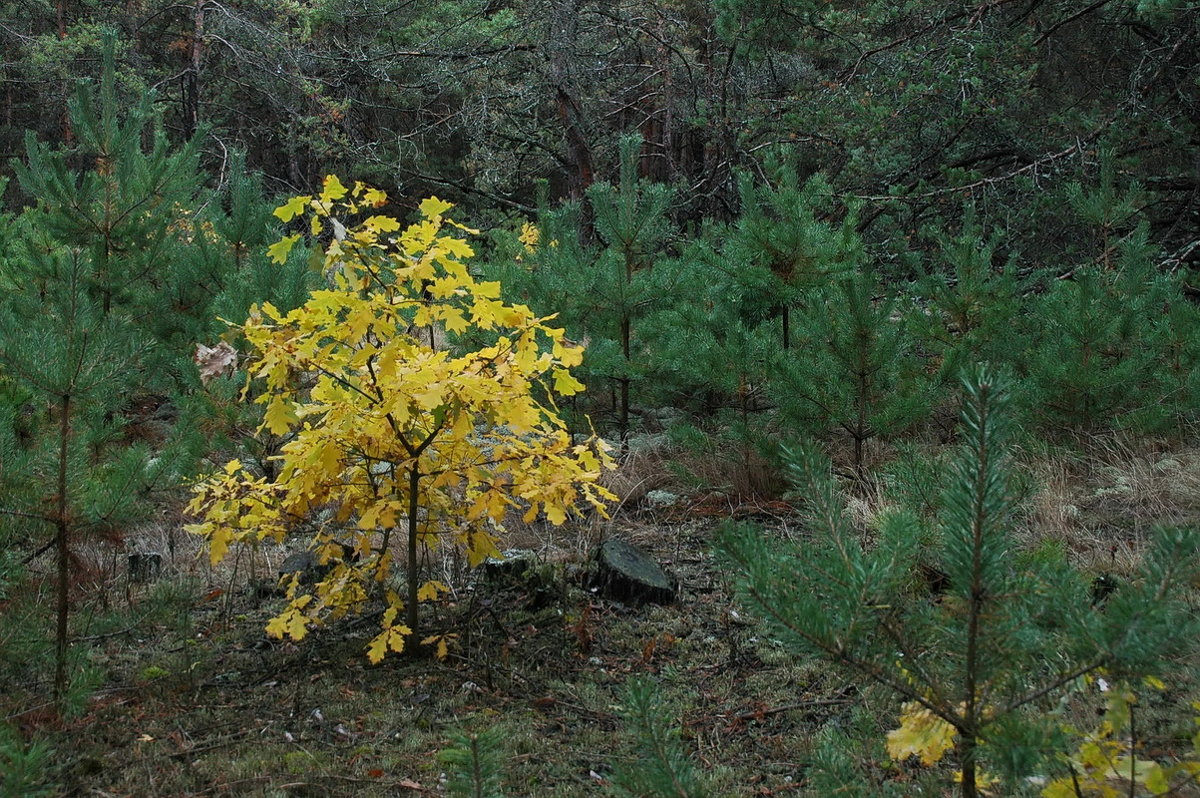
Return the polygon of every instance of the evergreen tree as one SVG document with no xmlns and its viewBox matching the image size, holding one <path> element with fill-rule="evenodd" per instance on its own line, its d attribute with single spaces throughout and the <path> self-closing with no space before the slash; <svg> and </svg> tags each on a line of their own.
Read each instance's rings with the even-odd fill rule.
<svg viewBox="0 0 1200 798">
<path fill-rule="evenodd" d="M 792 356 L 782 359 L 779 377 L 773 389 L 787 420 L 806 430 L 822 430 L 831 426 L 845 432 L 852 440 L 854 473 L 863 476 L 865 442 L 876 436 L 896 433 L 920 418 L 927 408 L 925 379 L 898 311 L 899 303 L 891 298 L 877 299 L 877 284 L 860 271 L 813 295 L 803 319 L 799 345 Z"/>
<path fill-rule="evenodd" d="M 440 752 L 438 759 L 447 769 L 446 789 L 449 795 L 455 798 L 503 798 L 504 792 L 502 788 L 503 772 L 502 763 L 503 741 L 501 729 L 493 728 L 479 733 L 455 733 L 451 739 L 453 744 Z"/>
<path fill-rule="evenodd" d="M 203 234 L 192 236 L 189 243 L 196 251 L 194 258 L 205 276 L 202 283 L 206 289 L 199 301 L 209 303 L 208 322 L 217 326 L 219 318 L 230 320 L 245 318 L 251 305 L 265 301 L 286 312 L 303 304 L 318 270 L 310 268 L 308 247 L 299 246 L 284 263 L 275 263 L 267 256 L 267 249 L 278 240 L 278 221 L 273 212 L 277 203 L 269 199 L 262 185 L 261 175 L 247 171 L 245 154 L 236 150 L 230 157 L 224 189 L 215 196 L 197 220 Z"/>
<path fill-rule="evenodd" d="M 71 146 L 53 148 L 28 134 L 25 160 L 12 163 L 24 191 L 39 202 L 30 224 L 52 241 L 78 250 L 92 263 L 85 290 L 96 299 L 103 315 L 120 308 L 136 323 L 159 338 L 169 337 L 169 329 L 159 327 L 190 310 L 174 302 L 164 307 L 164 300 L 174 299 L 171 289 L 196 280 L 183 272 L 192 264 L 183 254 L 176 233 L 180 225 L 186 225 L 199 186 L 194 145 L 173 150 L 156 124 L 149 93 L 132 107 L 122 107 L 116 88 L 112 40 L 107 46 L 98 90 L 82 82 L 69 106 L 75 140 Z"/>
<path fill-rule="evenodd" d="M 1078 270 L 1070 280 L 1056 281 L 1047 293 L 1036 300 L 1024 318 L 1031 329 L 1023 396 L 1029 411 L 1051 427 L 1091 430 L 1123 426 L 1158 427 L 1163 419 L 1161 375 L 1161 353 L 1155 350 L 1151 314 L 1161 313 L 1163 299 L 1154 278 L 1137 279 L 1148 272 L 1130 265 L 1136 272 L 1122 277 L 1090 267 Z"/>
<path fill-rule="evenodd" d="M 724 239 L 718 254 L 708 260 L 711 268 L 724 273 L 725 302 L 739 305 L 741 312 L 756 321 L 769 317 L 778 318 L 778 340 L 782 350 L 792 345 L 791 318 L 794 309 L 804 303 L 807 291 L 825 286 L 833 276 L 847 272 L 862 260 L 862 243 L 854 228 L 857 220 L 854 213 L 848 214 L 840 227 L 818 217 L 823 199 L 832 192 L 827 182 L 819 175 L 801 183 L 794 161 L 777 152 L 767 161 L 767 181 L 759 182 L 748 172 L 739 176 L 740 214 L 733 224 L 719 235 Z"/>
<path fill-rule="evenodd" d="M 1 278 L 6 289 L 0 297 L 0 380 L 9 396 L 0 414 L 0 457 L 4 457 L 4 517 L 23 520 L 27 529 L 50 528 L 57 562 L 55 697 L 60 703 L 66 689 L 72 550 L 84 536 L 114 533 L 145 511 L 144 497 L 177 484 L 197 455 L 195 439 L 178 417 L 183 402 L 168 395 L 190 386 L 195 377 L 189 350 L 208 312 L 213 289 L 196 271 L 190 241 L 210 233 L 191 211 L 198 185 L 194 149 L 171 150 L 153 122 L 149 97 L 132 109 L 119 108 L 109 39 L 98 89 L 82 84 L 70 106 L 75 142 L 70 148 L 51 148 L 29 136 L 25 161 L 13 164 L 24 190 L 39 199 L 37 207 L 26 209 L 12 226 Z"/>
<path fill-rule="evenodd" d="M 580 205 L 571 204 L 555 211 L 543 211 L 539 219 L 538 241 L 517 269 L 508 264 L 495 269 L 510 294 L 521 298 L 541 312 L 556 313 L 571 336 L 588 342 L 588 356 L 580 373 L 591 392 L 600 393 L 598 380 L 609 383 L 617 430 L 623 441 L 629 433 L 632 398 L 648 369 L 648 342 L 638 327 L 646 315 L 672 293 L 672 277 L 664 259 L 675 232 L 667 214 L 674 196 L 670 188 L 638 178 L 640 138 L 632 135 L 621 140 L 620 183 L 604 182 L 593 184 L 586 193 L 595 237 L 591 239 Z"/>
<path fill-rule="evenodd" d="M 103 300 L 92 292 L 97 273 L 87 253 L 65 247 L 42 253 L 32 248 L 23 288 L 7 294 L 0 305 L 0 366 L 6 378 L 26 390 L 30 408 L 41 408 L 47 421 L 14 447 L 13 417 L 10 409 L 4 434 L 9 444 L 5 462 L 6 504 L 0 511 L 10 520 L 19 519 L 26 528 L 51 528 L 57 564 L 54 699 L 61 702 L 67 686 L 68 630 L 71 575 L 71 549 L 83 532 L 110 530 L 129 518 L 133 502 L 142 489 L 160 475 L 145 446 L 113 446 L 117 437 L 113 417 L 130 392 L 145 383 L 144 359 L 149 347 L 125 315 L 105 310 Z"/>
<path fill-rule="evenodd" d="M 739 574 L 739 593 L 797 653 L 830 659 L 894 691 L 905 700 L 900 728 L 889 735 L 889 750 L 896 759 L 915 753 L 931 764 L 953 746 L 960 767 L 963 798 L 980 795 L 979 772 L 984 758 L 1012 781 L 1030 773 L 1054 736 L 1053 723 L 1037 707 L 1076 678 L 1103 666 L 1127 676 L 1151 674 L 1188 641 L 1196 623 L 1178 596 L 1195 569 L 1198 534 L 1166 530 L 1145 560 L 1140 578 L 1115 593 L 1101 613 L 1092 607 L 1087 581 L 1062 560 L 1015 559 L 1011 529 L 1017 518 L 1006 448 L 1010 412 L 1005 381 L 981 370 L 967 381 L 962 418 L 963 448 L 946 477 L 941 513 L 933 531 L 910 513 L 900 512 L 885 518 L 873 544 L 862 540 L 849 521 L 827 465 L 811 451 L 795 458 L 791 473 L 807 503 L 807 524 L 812 537 L 802 550 L 770 541 L 761 529 L 730 524 L 721 531 L 718 546 Z M 940 538 L 938 568 L 948 577 L 943 595 L 914 593 L 915 550 L 931 532 Z"/>
<path fill-rule="evenodd" d="M 624 699 L 626 721 L 633 735 L 637 753 L 633 760 L 617 768 L 613 780 L 617 795 L 633 798 L 703 798 L 710 794 L 695 763 L 679 741 L 679 730 L 668 725 L 658 689 L 648 679 L 634 679 L 626 687 Z"/>
<path fill-rule="evenodd" d="M 767 392 L 776 372 L 780 344 L 777 330 L 770 320 L 756 319 L 757 313 L 748 313 L 729 277 L 712 267 L 713 250 L 707 241 L 694 242 L 671 268 L 678 276 L 674 294 L 657 312 L 648 315 L 642 327 L 648 340 L 655 342 L 649 357 L 651 380 L 666 405 L 685 410 L 691 421 L 673 427 L 675 438 L 700 451 L 705 461 L 727 465 L 730 484 L 720 486 L 740 495 L 771 493 L 773 486 L 763 480 L 774 472 L 757 468 L 763 461 L 757 450 L 773 449 L 770 426 L 774 404 Z"/>
<path fill-rule="evenodd" d="M 970 219 L 959 235 L 951 237 L 935 231 L 934 236 L 939 252 L 916 287 L 916 292 L 926 303 L 909 316 L 916 339 L 936 364 L 939 382 L 945 385 L 955 385 L 964 369 L 983 362 L 999 365 L 1017 359 L 1022 348 L 1014 337 L 1020 303 L 1019 284 L 1012 259 L 1000 266 L 996 265 L 999 236 L 986 237 Z"/>
</svg>

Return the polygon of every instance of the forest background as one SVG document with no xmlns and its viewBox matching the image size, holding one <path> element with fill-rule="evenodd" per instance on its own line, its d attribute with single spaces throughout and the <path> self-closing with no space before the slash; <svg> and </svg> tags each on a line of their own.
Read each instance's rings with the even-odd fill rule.
<svg viewBox="0 0 1200 798">
<path fill-rule="evenodd" d="M 1150 554 L 1153 526 L 1193 527 L 1200 498 L 1194 431 L 1200 399 L 1200 6 L 1181 0 L 996 0 L 965 5 L 784 0 L 187 2 L 0 2 L 0 467 L 0 595 L 8 698 L 0 757 L 17 795 L 119 782 L 101 753 L 56 758 L 118 704 L 121 686 L 162 682 L 195 703 L 230 671 L 214 663 L 229 641 L 179 649 L 228 575 L 166 580 L 146 603 L 168 609 L 139 615 L 139 582 L 115 564 L 155 529 L 174 560 L 188 484 L 236 457 L 269 482 L 291 433 L 237 399 L 246 379 L 196 355 L 196 345 L 246 347 L 239 325 L 266 303 L 287 314 L 324 285 L 331 232 L 274 212 L 293 195 L 335 198 L 326 175 L 386 190 L 381 212 L 415 223 L 433 194 L 455 205 L 451 218 L 474 229 L 472 273 L 562 329 L 588 353 L 574 372 L 587 391 L 557 400 L 572 433 L 594 430 L 614 445 L 618 525 L 679 525 L 708 570 L 714 506 L 733 516 L 751 509 L 786 527 L 808 502 L 787 490 L 821 485 L 804 443 L 818 441 L 868 550 L 894 531 L 889 512 L 911 516 L 902 594 L 944 591 L 952 448 L 976 440 L 955 423 L 964 408 L 988 418 L 991 405 L 962 400 L 961 379 L 986 362 L 1000 375 L 1015 454 L 1012 500 L 984 509 L 1017 520 L 1020 568 L 1071 566 L 1091 592 L 1164 586 L 1159 600 L 1189 581 Z M 714 791 L 820 789 L 816 769 L 902 793 L 952 776 L 919 774 L 869 749 L 900 710 L 864 689 L 862 717 L 793 719 L 809 731 L 798 766 L 741 764 L 682 691 L 684 737 L 722 755 L 700 756 Z M 1190 763 L 1191 654 L 1163 627 L 1139 644 L 1156 655 L 1140 661 L 1093 628 L 1102 660 L 1139 689 L 1144 678 L 1176 680 L 1150 743 L 1116 722 L 1112 763 L 1156 747 L 1163 762 Z M 568 643 L 581 669 L 608 656 L 590 598 L 566 598 L 567 568 L 555 559 Z M 953 725 L 965 781 L 975 779 L 971 745 L 984 717 L 927 693 L 874 677 L 867 676 Z M 328 789 L 343 762 L 329 752 L 320 764 L 296 756 L 276 774 L 238 776 L 267 792 L 303 772 L 304 789 Z M 625 669 L 658 671 L 669 647 L 686 673 L 683 634 L 638 626 L 653 642 Z M 479 620 L 435 589 L 437 640 L 447 645 Z M 192 743 L 178 742 L 164 790 L 203 790 L 225 777 L 178 774 Z M 392 790 L 415 759 L 403 751 L 385 769 L 366 763 L 354 777 Z M 720 580 L 719 639 L 743 634 L 725 608 L 732 583 Z M 134 655 L 130 635 L 149 624 L 165 649 Z M 1011 794 L 1043 767 L 1007 758 Z M 553 707 L 586 705 L 603 727 L 606 699 L 556 696 Z M 1108 623 L 1133 629 L 1147 606 L 1131 599 Z M 742 640 L 728 654 L 750 672 L 766 657 Z M 1123 789 L 1156 792 L 1133 767 L 1111 776 Z M 818 747 L 848 745 L 829 725 L 856 744 L 853 768 Z M 654 704 L 626 696 L 653 736 Z M 735 564 L 744 545 L 729 531 L 717 546 Z M 817 701 L 850 701 L 807 674 Z M 439 716 L 424 748 L 452 746 Z M 1080 753 L 1069 772 L 1109 777 Z M 1172 788 L 1185 795 L 1195 770 L 1179 765 Z M 229 596 L 212 628 L 237 627 Z M 596 764 L 586 785 L 607 789 L 607 771 Z M 461 667 L 481 668 L 478 651 L 462 649 Z M 859 676 L 844 650 L 823 654 Z M 794 715 L 745 713 L 740 723 Z M 837 540 L 842 526 L 808 523 Z M 567 777 L 541 775 L 564 795 Z M 520 794 L 524 772 L 504 782 Z"/>
</svg>

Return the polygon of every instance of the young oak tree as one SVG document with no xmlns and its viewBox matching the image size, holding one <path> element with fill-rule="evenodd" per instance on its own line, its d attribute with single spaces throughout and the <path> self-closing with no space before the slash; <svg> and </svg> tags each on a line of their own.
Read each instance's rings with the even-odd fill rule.
<svg viewBox="0 0 1200 798">
<path fill-rule="evenodd" d="M 434 197 L 420 203 L 422 220 L 403 231 L 395 218 L 373 214 L 353 227 L 341 220 L 383 205 L 387 196 L 358 182 L 351 191 L 330 175 L 320 195 L 295 197 L 275 212 L 284 223 L 306 216 L 313 237 L 328 234 L 323 261 L 328 288 L 314 291 L 304 305 L 286 314 L 265 303 L 240 327 L 252 351 L 249 375 L 266 383 L 256 402 L 265 405 L 263 428 L 289 438 L 281 449 L 279 478 L 272 482 L 253 473 L 236 460 L 197 487 L 190 509 L 202 518 L 188 530 L 207 538 L 214 564 L 238 541 L 285 538 L 296 523 L 307 518 L 315 529 L 310 546 L 329 570 L 321 581 L 302 591 L 297 576 L 291 580 L 288 606 L 266 626 L 269 635 L 300 640 L 310 628 L 362 608 L 373 593 L 384 596 L 383 627 L 367 648 L 373 663 L 418 636 L 418 602 L 436 599 L 447 586 L 420 578 L 420 556 L 446 540 L 462 547 L 472 567 L 497 551 L 496 538 L 510 509 L 521 508 L 527 521 L 541 515 L 558 526 L 582 503 L 603 514 L 612 494 L 596 483 L 602 469 L 613 465 L 604 443 L 594 435 L 580 443 L 572 439 L 553 402 L 553 394 L 570 395 L 583 388 L 568 370 L 582 361 L 582 350 L 526 306 L 501 303 L 499 283 L 475 281 L 464 261 L 474 254 L 466 242 L 443 232 L 446 225 L 468 230 L 443 216 L 453 206 Z M 394 570 L 393 537 L 405 546 L 405 596 L 387 587 Z M 271 256 L 281 263 L 301 236 L 293 234 L 271 248 Z M 446 636 L 423 638 L 445 655 Z"/>
</svg>

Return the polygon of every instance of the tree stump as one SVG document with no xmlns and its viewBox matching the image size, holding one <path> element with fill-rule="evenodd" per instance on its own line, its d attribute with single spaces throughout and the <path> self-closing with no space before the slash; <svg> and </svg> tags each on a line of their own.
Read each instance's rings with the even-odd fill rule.
<svg viewBox="0 0 1200 798">
<path fill-rule="evenodd" d="M 162 565 L 162 555 L 157 552 L 136 552 L 128 555 L 127 560 L 128 576 L 131 583 L 149 583 L 157 581 L 161 577 Z"/>
<path fill-rule="evenodd" d="M 633 604 L 651 603 L 668 604 L 675 600 L 676 586 L 674 580 L 667 576 L 656 562 L 639 548 L 625 541 L 610 539 L 602 544 L 596 555 L 597 571 L 592 584 L 606 597 Z"/>
</svg>

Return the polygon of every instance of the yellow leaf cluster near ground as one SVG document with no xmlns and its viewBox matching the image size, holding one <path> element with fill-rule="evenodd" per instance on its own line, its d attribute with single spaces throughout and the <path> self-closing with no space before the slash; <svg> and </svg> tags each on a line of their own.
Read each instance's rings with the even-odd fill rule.
<svg viewBox="0 0 1200 798">
<path fill-rule="evenodd" d="M 235 543 L 267 537 L 282 541 L 298 519 L 319 519 L 309 545 L 329 571 L 306 593 L 293 581 L 288 607 L 267 626 L 269 634 L 300 639 L 310 627 L 359 609 L 387 589 L 398 557 L 406 564 L 407 593 L 388 592 L 382 631 L 369 645 L 368 657 L 375 662 L 416 635 L 416 603 L 437 600 L 446 586 L 421 579 L 410 564 L 425 547 L 459 545 L 473 566 L 495 553 L 505 519 L 513 510 L 561 524 L 585 507 L 601 512 L 613 496 L 596 481 L 612 463 L 606 445 L 594 435 L 581 441 L 570 435 L 554 404 L 555 393 L 568 395 L 583 389 L 568 370 L 582 361 L 582 349 L 527 307 L 501 302 L 499 284 L 477 281 L 465 262 L 473 253 L 466 241 L 444 231 L 467 229 L 444 218 L 452 205 L 433 197 L 420 204 L 422 220 L 405 229 L 392 217 L 373 215 L 354 225 L 355 215 L 385 204 L 386 196 L 359 183 L 351 190 L 331 176 L 318 197 L 297 197 L 275 211 L 282 221 L 310 221 L 304 229 L 345 231 L 325 244 L 323 270 L 329 285 L 286 314 L 268 304 L 253 310 L 241 330 L 251 351 L 247 368 L 264 413 L 263 428 L 283 438 L 278 479 L 271 483 L 235 462 L 197 486 L 190 510 L 202 519 L 189 530 L 207 538 L 214 563 Z M 271 252 L 283 259 L 300 236 Z M 449 636 L 436 638 L 441 650 Z"/>
<path fill-rule="evenodd" d="M 915 700 L 903 705 L 900 717 L 900 727 L 887 733 L 887 748 L 889 756 L 896 761 L 902 761 L 912 755 L 918 756 L 923 765 L 930 766 L 940 761 L 946 751 L 954 746 L 955 728 Z"/>
</svg>

